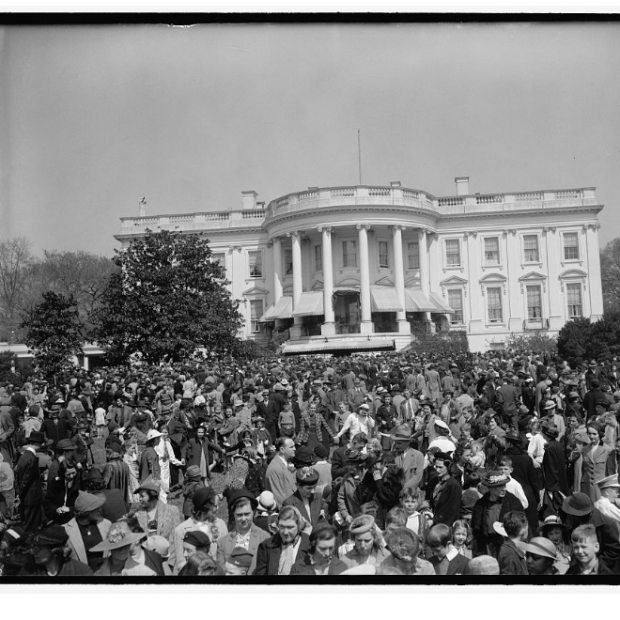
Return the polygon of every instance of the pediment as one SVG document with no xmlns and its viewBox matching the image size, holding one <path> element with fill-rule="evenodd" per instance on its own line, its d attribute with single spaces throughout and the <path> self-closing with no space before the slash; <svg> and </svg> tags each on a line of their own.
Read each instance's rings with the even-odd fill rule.
<svg viewBox="0 0 620 620">
<path fill-rule="evenodd" d="M 486 275 L 479 280 L 480 283 L 493 282 L 506 282 L 507 280 L 506 276 L 503 275 L 498 273 L 491 273 Z"/>
<path fill-rule="evenodd" d="M 411 277 L 405 280 L 405 287 L 418 287 L 419 289 L 420 282 L 420 278 L 419 276 L 417 277 Z"/>
<path fill-rule="evenodd" d="M 468 283 L 468 280 L 455 275 L 452 276 L 448 278 L 447 278 L 440 282 L 440 286 L 459 285 L 464 285 Z"/>
<path fill-rule="evenodd" d="M 587 277 L 587 273 L 580 269 L 575 268 L 571 269 L 568 269 L 562 272 L 559 276 L 560 279 L 571 278 L 583 278 Z"/>
<path fill-rule="evenodd" d="M 519 278 L 520 281 L 545 280 L 548 277 L 543 274 L 535 271 L 532 271 Z"/>
<path fill-rule="evenodd" d="M 318 280 L 316 280 L 312 285 L 311 289 L 312 291 L 323 290 L 324 286 L 322 281 Z"/>
<path fill-rule="evenodd" d="M 357 278 L 350 277 L 346 277 L 336 283 L 336 286 L 340 287 L 343 286 L 359 286 L 359 279 Z"/>
<path fill-rule="evenodd" d="M 261 287 L 257 286 L 253 286 L 241 292 L 243 296 L 256 295 L 268 295 L 269 291 Z"/>
<path fill-rule="evenodd" d="M 374 282 L 374 284 L 379 286 L 394 287 L 394 283 L 389 277 L 385 276 Z"/>
</svg>

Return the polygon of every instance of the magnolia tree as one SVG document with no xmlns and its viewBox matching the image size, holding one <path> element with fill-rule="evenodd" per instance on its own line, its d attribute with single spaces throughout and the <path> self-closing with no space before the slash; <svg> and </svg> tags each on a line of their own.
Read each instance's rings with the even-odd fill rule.
<svg viewBox="0 0 620 620">
<path fill-rule="evenodd" d="M 106 289 L 92 318 L 96 340 L 104 349 L 110 363 L 125 363 L 130 356 L 138 353 L 145 362 L 177 361 L 188 358 L 199 348 L 218 353 L 235 353 L 239 345 L 238 331 L 242 326 L 242 318 L 228 289 L 223 269 L 217 261 L 213 261 L 207 240 L 198 235 L 177 233 L 166 231 L 155 233 L 148 230 L 146 236 L 133 241 L 127 249 L 117 252 L 113 260 L 118 269 L 109 277 Z"/>
</svg>

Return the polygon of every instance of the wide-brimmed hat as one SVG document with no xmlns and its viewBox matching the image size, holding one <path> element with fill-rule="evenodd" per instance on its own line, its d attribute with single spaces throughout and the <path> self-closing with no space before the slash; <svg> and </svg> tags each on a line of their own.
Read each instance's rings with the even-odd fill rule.
<svg viewBox="0 0 620 620">
<path fill-rule="evenodd" d="M 584 516 L 590 514 L 594 508 L 594 504 L 588 495 L 583 493 L 575 492 L 563 500 L 562 509 L 565 513 L 576 516 Z"/>
<path fill-rule="evenodd" d="M 620 485 L 619 481 L 618 474 L 613 474 L 600 480 L 595 483 L 599 488 L 601 490 L 608 488 L 615 488 L 620 489 Z"/>
<path fill-rule="evenodd" d="M 136 494 L 142 491 L 153 491 L 159 494 L 160 490 L 160 485 L 159 481 L 156 481 L 152 476 L 148 476 L 140 485 L 135 491 Z"/>
<path fill-rule="evenodd" d="M 146 442 L 148 442 L 162 436 L 162 433 L 154 429 L 149 429 L 149 430 L 146 435 Z"/>
<path fill-rule="evenodd" d="M 544 406 L 544 410 L 550 410 L 558 407 L 556 401 L 552 400 L 547 400 Z"/>
<path fill-rule="evenodd" d="M 85 513 L 94 511 L 101 507 L 106 501 L 106 496 L 95 495 L 81 490 L 79 490 L 77 499 L 75 501 L 74 508 L 76 513 Z"/>
<path fill-rule="evenodd" d="M 494 522 L 493 523 L 493 530 L 498 534 L 505 538 L 508 538 L 508 535 L 502 522 L 500 521 L 496 521 Z"/>
<path fill-rule="evenodd" d="M 559 516 L 555 515 L 548 515 L 540 526 L 538 530 L 539 533 L 543 533 L 546 529 L 555 527 L 559 527 L 565 530 L 568 529 L 568 526 L 564 524 Z"/>
<path fill-rule="evenodd" d="M 139 533 L 133 533 L 126 522 L 118 522 L 111 525 L 107 534 L 106 539 L 91 548 L 91 551 L 98 552 L 103 552 L 121 548 L 132 544 L 141 540 L 147 536 L 145 532 Z"/>
<path fill-rule="evenodd" d="M 527 543 L 521 543 L 520 547 L 526 552 L 556 560 L 557 558 L 557 549 L 552 541 L 544 537 L 534 537 Z"/>
<path fill-rule="evenodd" d="M 438 419 L 435 419 L 433 423 L 435 427 L 441 428 L 445 430 L 450 430 L 448 425 L 442 420 L 437 418 Z"/>
<path fill-rule="evenodd" d="M 499 487 L 505 485 L 509 482 L 509 477 L 505 475 L 501 472 L 497 470 L 493 470 L 486 473 L 482 480 L 483 485 L 488 488 Z"/>
<path fill-rule="evenodd" d="M 37 534 L 32 541 L 33 546 L 40 546 L 59 547 L 64 545 L 68 542 L 69 537 L 64 527 L 60 525 L 52 525 Z"/>
<path fill-rule="evenodd" d="M 56 445 L 56 449 L 62 451 L 68 451 L 73 450 L 77 447 L 76 446 L 70 439 L 61 439 Z M 32 437 L 32 432 L 31 435 Z"/>
<path fill-rule="evenodd" d="M 376 394 L 378 395 L 382 395 L 387 393 L 387 390 L 381 386 L 376 389 Z"/>
<path fill-rule="evenodd" d="M 406 442 L 410 441 L 413 434 L 412 429 L 407 424 L 403 424 L 395 427 L 390 435 L 390 439 L 393 441 L 399 441 Z"/>
<path fill-rule="evenodd" d="M 305 446 L 300 446 L 296 451 L 295 455 L 293 458 L 293 464 L 297 467 L 309 466 L 313 465 L 316 460 L 313 453 Z"/>
</svg>

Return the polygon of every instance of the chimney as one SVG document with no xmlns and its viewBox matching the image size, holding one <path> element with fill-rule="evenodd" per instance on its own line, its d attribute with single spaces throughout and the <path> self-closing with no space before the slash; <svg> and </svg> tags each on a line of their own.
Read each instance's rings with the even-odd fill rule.
<svg viewBox="0 0 620 620">
<path fill-rule="evenodd" d="M 242 200 L 243 210 L 251 210 L 256 208 L 256 204 L 257 192 L 252 190 L 248 191 L 242 191 Z"/>
<path fill-rule="evenodd" d="M 455 179 L 456 187 L 456 191 L 458 196 L 469 195 L 469 177 L 456 177 Z"/>
<path fill-rule="evenodd" d="M 146 198 L 142 197 L 139 202 L 139 217 L 145 217 L 146 215 Z"/>
<path fill-rule="evenodd" d="M 401 182 L 399 181 L 391 181 L 390 184 L 391 187 L 399 187 L 401 186 Z"/>
</svg>

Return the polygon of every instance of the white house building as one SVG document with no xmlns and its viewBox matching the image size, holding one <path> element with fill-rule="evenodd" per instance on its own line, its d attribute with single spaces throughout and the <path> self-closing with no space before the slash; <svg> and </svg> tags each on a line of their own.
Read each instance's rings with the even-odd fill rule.
<svg viewBox="0 0 620 620">
<path fill-rule="evenodd" d="M 283 346 L 284 354 L 373 350 L 398 350 L 409 344 L 420 330 L 462 330 L 467 333 L 472 352 L 503 347 L 508 336 L 540 330 L 554 336 L 568 319 L 583 316 L 597 321 L 603 313 L 597 218 L 603 206 L 596 201 L 595 188 L 588 188 L 492 194 L 471 194 L 468 177 L 457 177 L 456 195 L 438 198 L 425 191 L 404 188 L 396 181 L 387 186 L 313 187 L 275 199 L 268 204 L 257 202 L 257 192 L 243 191 L 243 204 L 239 210 L 121 218 L 121 232 L 114 237 L 125 246 L 134 238 L 145 234 L 147 229 L 205 234 L 215 257 L 224 265 L 233 297 L 242 301 L 240 308 L 246 319 L 243 336 L 263 340 L 275 330 L 288 329 L 289 339 Z"/>
</svg>

